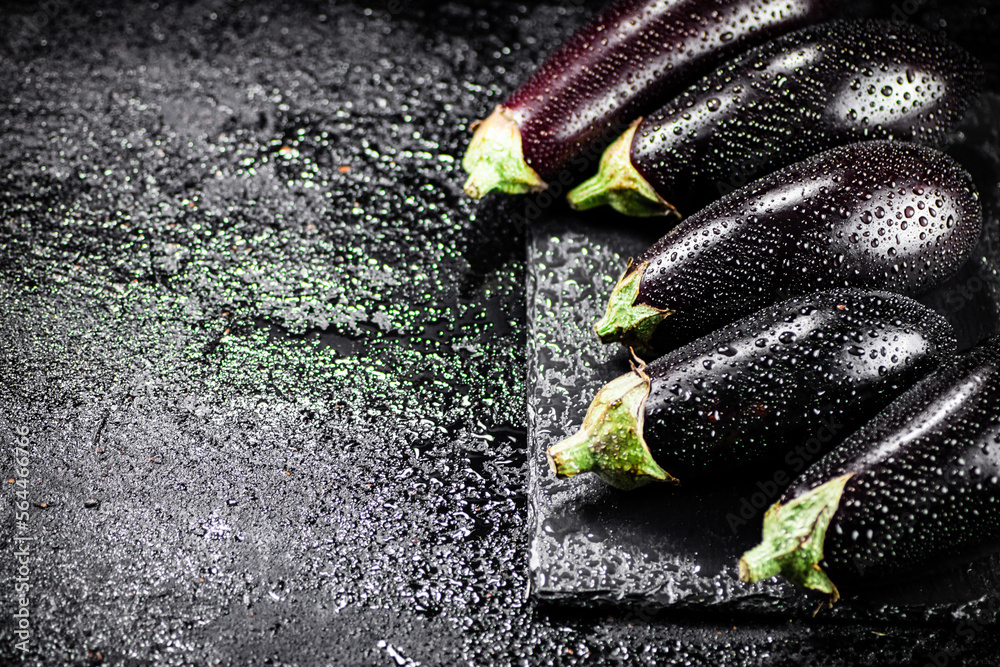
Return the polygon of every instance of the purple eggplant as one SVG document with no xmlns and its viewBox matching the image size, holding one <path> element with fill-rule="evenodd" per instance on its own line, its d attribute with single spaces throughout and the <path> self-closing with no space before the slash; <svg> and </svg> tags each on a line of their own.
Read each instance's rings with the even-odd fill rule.
<svg viewBox="0 0 1000 667">
<path fill-rule="evenodd" d="M 600 173 L 568 194 L 571 205 L 581 210 L 606 203 L 629 215 L 656 215 L 693 212 L 746 182 L 754 173 L 765 174 L 830 148 L 863 140 L 893 139 L 938 146 L 977 95 L 982 79 L 982 68 L 965 50 L 910 25 L 871 21 L 837 21 L 798 30 L 743 54 L 706 76 L 656 112 L 636 122 L 603 154 Z"/>
<path fill-rule="evenodd" d="M 1000 338 L 995 338 L 963 356 L 946 363 L 883 410 L 876 418 L 806 470 L 765 514 L 762 544 L 742 556 L 739 574 L 744 581 L 755 581 L 780 574 L 799 585 L 839 597 L 837 584 L 899 581 L 935 573 L 1000 549 Z"/>
<path fill-rule="evenodd" d="M 603 342 L 619 341 L 646 352 L 665 351 L 765 306 L 794 295 L 838 287 L 878 289 L 914 296 L 927 292 L 958 271 L 979 239 L 982 224 L 979 198 L 969 174 L 950 157 L 934 149 L 909 143 L 870 141 L 835 148 L 774 173 L 728 195 L 683 221 L 629 265 L 612 293 L 606 315 L 594 328 Z"/>
<path fill-rule="evenodd" d="M 486 119 L 478 123 L 462 165 L 470 175 L 464 190 L 475 199 L 495 189 L 510 193 L 523 193 L 547 188 L 545 181 L 562 172 L 573 160 L 581 171 L 590 161 L 580 154 L 593 147 L 600 149 L 621 132 L 634 117 L 652 109 L 731 54 L 788 31 L 824 19 L 833 0 L 619 0 L 609 5 L 566 41 L 517 90 Z"/>
<path fill-rule="evenodd" d="M 907 297 L 881 292 L 834 290 L 793 298 L 728 325 L 611 382 L 598 392 L 578 433 L 547 450 L 550 467 L 560 477 L 592 471 L 617 488 L 631 489 L 653 480 L 717 481 L 757 465 L 770 463 L 833 423 L 846 435 L 863 424 L 888 403 L 953 353 L 955 345 L 952 329 L 942 316 Z"/>
</svg>

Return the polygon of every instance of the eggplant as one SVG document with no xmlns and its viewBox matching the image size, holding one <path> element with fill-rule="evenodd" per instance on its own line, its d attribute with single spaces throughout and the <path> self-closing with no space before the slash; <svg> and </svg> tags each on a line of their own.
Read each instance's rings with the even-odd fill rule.
<svg viewBox="0 0 1000 667">
<path fill-rule="evenodd" d="M 954 352 L 955 342 L 951 327 L 942 316 L 911 299 L 891 293 L 841 289 L 797 297 L 765 309 L 691 343 L 605 385 L 591 404 L 580 432 L 547 450 L 550 467 L 559 478 L 592 470 L 613 486 L 629 490 L 653 480 L 718 480 L 751 466 L 775 460 L 825 430 L 828 445 L 859 427 L 893 399 Z"/>
<path fill-rule="evenodd" d="M 731 54 L 788 31 L 825 18 L 832 0 L 620 0 L 610 4 L 560 46 L 517 90 L 486 119 L 478 123 L 462 164 L 470 176 L 464 187 L 469 196 L 478 198 L 495 189 L 512 194 L 541 190 L 575 158 L 581 170 L 591 162 L 580 154 L 595 145 L 599 151 L 638 115 L 651 110 Z"/>
<path fill-rule="evenodd" d="M 1000 549 L 1000 338 L 996 338 L 946 363 L 883 410 L 876 418 L 806 470 L 765 514 L 762 543 L 742 556 L 739 565 L 740 579 L 751 582 L 780 574 L 792 582 L 830 595 L 831 602 L 839 597 L 838 585 L 899 582 L 943 571 Z"/>
<path fill-rule="evenodd" d="M 602 342 L 620 341 L 646 353 L 668 350 L 767 305 L 798 294 L 838 287 L 880 289 L 912 296 L 925 293 L 958 271 L 979 239 L 982 224 L 979 198 L 969 174 L 950 157 L 934 149 L 907 143 L 870 141 L 835 148 L 774 173 L 728 195 L 685 220 L 630 264 L 611 294 L 607 313 L 594 327 Z"/>
<path fill-rule="evenodd" d="M 703 78 L 653 114 L 636 122 L 604 152 L 599 173 L 567 195 L 572 207 L 582 210 L 607 203 L 627 215 L 659 215 L 695 211 L 746 182 L 754 173 L 765 174 L 830 148 L 863 140 L 900 140 L 938 146 L 978 94 L 984 73 L 976 60 L 958 47 L 911 25 L 874 21 L 837 21 L 798 30 L 743 54 Z"/>
</svg>

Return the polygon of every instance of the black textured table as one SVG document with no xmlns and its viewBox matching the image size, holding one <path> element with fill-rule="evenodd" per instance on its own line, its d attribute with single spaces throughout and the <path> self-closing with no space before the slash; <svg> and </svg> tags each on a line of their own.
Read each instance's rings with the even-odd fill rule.
<svg viewBox="0 0 1000 667">
<path fill-rule="evenodd" d="M 392 2 L 278 5 L 217 0 L 174 4 L 49 3 L 8 5 L 0 15 L 0 453 L 3 502 L 0 506 L 0 664 L 664 664 L 958 664 L 993 664 L 993 630 L 968 613 L 933 619 L 837 621 L 797 608 L 711 613 L 694 605 L 673 614 L 635 606 L 582 609 L 542 600 L 529 564 L 527 370 L 537 346 L 526 285 L 541 275 L 529 260 L 566 213 L 558 204 L 545 208 L 527 230 L 509 224 L 528 204 L 513 198 L 464 199 L 460 163 L 471 120 L 483 116 L 599 4 L 557 1 L 536 4 Z M 991 57 L 996 15 L 926 1 L 906 19 L 962 30 L 981 57 Z"/>
</svg>

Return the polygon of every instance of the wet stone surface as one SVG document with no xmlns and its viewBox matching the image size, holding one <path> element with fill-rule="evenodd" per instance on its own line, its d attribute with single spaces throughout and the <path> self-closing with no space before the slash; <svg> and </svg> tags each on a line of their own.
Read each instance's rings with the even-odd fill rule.
<svg viewBox="0 0 1000 667">
<path fill-rule="evenodd" d="M 794 610 L 771 617 L 653 617 L 632 607 L 595 613 L 550 608 L 527 598 L 529 548 L 526 450 L 528 338 L 526 231 L 508 224 L 525 202 L 491 197 L 478 205 L 462 197 L 460 159 L 471 122 L 489 110 L 594 9 L 596 2 L 508 3 L 237 4 L 220 0 L 188 3 L 14 5 L 0 15 L 0 455 L 0 543 L 0 593 L 10 610 L 21 563 L 14 558 L 15 537 L 32 537 L 26 558 L 31 635 L 22 654 L 12 614 L 0 615 L 0 664 L 651 664 L 680 658 L 697 665 L 820 664 L 991 657 L 983 629 L 960 614 L 943 626 L 826 623 Z M 13 442 L 27 442 L 29 515 L 16 517 L 20 479 Z"/>
</svg>

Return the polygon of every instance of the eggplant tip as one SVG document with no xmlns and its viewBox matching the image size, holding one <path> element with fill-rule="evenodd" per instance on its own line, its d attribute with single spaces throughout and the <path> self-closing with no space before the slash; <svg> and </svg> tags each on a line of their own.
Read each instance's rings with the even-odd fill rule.
<svg viewBox="0 0 1000 667">
<path fill-rule="evenodd" d="M 745 556 L 740 558 L 738 565 L 738 575 L 740 580 L 744 582 L 752 582 L 757 580 L 752 576 L 749 564 Z"/>
<path fill-rule="evenodd" d="M 560 472 L 560 468 L 552 453 L 551 448 L 546 450 L 546 457 L 547 463 L 550 469 L 554 476 L 558 478 L 562 476 Z"/>
<path fill-rule="evenodd" d="M 593 327 L 596 335 L 603 344 L 609 344 L 614 342 L 620 340 L 623 332 L 621 327 L 616 324 L 615 319 L 609 309 L 602 318 Z"/>
<path fill-rule="evenodd" d="M 591 470 L 594 466 L 593 456 L 590 450 L 591 444 L 586 429 L 581 429 L 578 433 L 560 442 L 546 450 L 547 462 L 555 477 L 560 478 L 567 478 Z"/>
<path fill-rule="evenodd" d="M 469 175 L 463 189 L 470 198 L 479 199 L 495 189 L 510 194 L 522 194 L 543 190 L 548 186 L 527 163 L 523 153 L 520 131 L 511 111 L 498 104 L 489 117 L 474 124 L 474 134 L 463 160 L 463 167 Z"/>
</svg>

